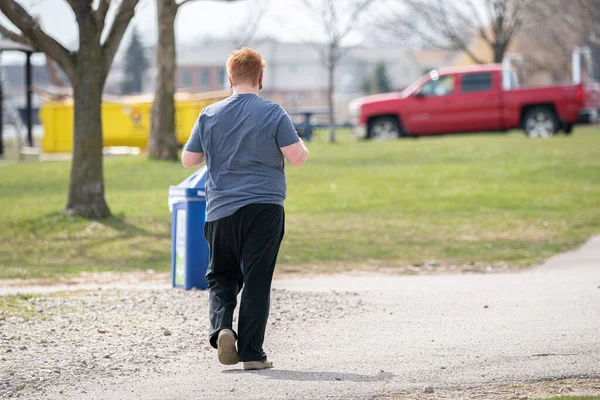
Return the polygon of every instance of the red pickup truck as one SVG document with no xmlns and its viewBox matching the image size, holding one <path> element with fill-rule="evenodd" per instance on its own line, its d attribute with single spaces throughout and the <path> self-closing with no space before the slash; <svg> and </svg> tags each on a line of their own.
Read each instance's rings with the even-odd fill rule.
<svg viewBox="0 0 600 400">
<path fill-rule="evenodd" d="M 574 124 L 594 120 L 600 111 L 600 85 L 596 82 L 533 88 L 519 88 L 514 70 L 505 68 L 500 64 L 493 64 L 435 70 L 424 76 L 401 93 L 390 93 L 357 98 L 350 103 L 350 113 L 354 123 L 356 136 L 369 139 L 381 139 L 412 136 L 489 131 L 505 131 L 521 127 L 529 137 L 548 137 L 562 130 L 567 134 L 571 132 Z"/>
</svg>

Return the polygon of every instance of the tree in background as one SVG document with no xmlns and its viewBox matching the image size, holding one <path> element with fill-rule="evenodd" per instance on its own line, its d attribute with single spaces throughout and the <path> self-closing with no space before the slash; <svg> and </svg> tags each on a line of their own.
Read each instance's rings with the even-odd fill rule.
<svg viewBox="0 0 600 400">
<path fill-rule="evenodd" d="M 425 47 L 464 52 L 477 64 L 485 62 L 470 50 L 471 41 L 478 36 L 489 46 L 494 62 L 502 62 L 504 55 L 515 35 L 522 26 L 525 15 L 522 11 L 524 4 L 539 1 L 537 0 L 469 0 L 455 1 L 441 0 L 395 0 L 404 6 L 404 10 L 390 10 L 391 15 L 382 25 L 383 29 L 393 34 L 401 40 L 419 47 Z"/>
<path fill-rule="evenodd" d="M 377 93 L 387 93 L 393 91 L 392 85 L 388 75 L 386 66 L 384 62 L 380 62 L 376 64 L 375 73 L 375 85 Z"/>
<path fill-rule="evenodd" d="M 600 3 L 596 0 L 578 0 L 566 2 L 561 0 L 545 0 L 525 4 L 523 12 L 527 15 L 527 20 L 518 36 L 516 50 L 524 54 L 524 60 L 523 65 L 526 78 L 540 72 L 546 73 L 553 82 L 565 82 L 571 80 L 571 54 L 576 46 L 587 46 L 592 49 L 593 61 L 596 79 L 600 70 L 600 46 L 598 21 L 600 21 Z"/>
<path fill-rule="evenodd" d="M 183 5 L 196 0 L 157 0 L 158 43 L 156 49 L 156 57 L 155 61 L 157 70 L 154 101 L 151 112 L 151 128 L 148 147 L 150 157 L 161 160 L 178 161 L 178 145 L 175 134 L 175 103 L 174 99 L 175 91 L 176 63 L 175 20 L 179 10 Z M 233 2 L 237 0 L 214 0 L 224 2 Z"/>
<path fill-rule="evenodd" d="M 362 82 L 361 87 L 362 92 L 366 94 L 374 94 L 375 92 L 373 79 L 371 75 L 365 75 Z"/>
<path fill-rule="evenodd" d="M 116 7 L 111 23 L 107 24 L 107 14 L 114 1 L 108 0 L 99 1 L 95 8 L 91 0 L 66 0 L 73 12 L 78 26 L 79 46 L 78 51 L 70 51 L 43 30 L 38 21 L 31 16 L 21 4 L 15 0 L 0 0 L 0 11 L 20 32 L 20 34 L 0 25 L 0 34 L 15 41 L 35 47 L 57 62 L 69 78 L 73 91 L 74 115 L 73 148 L 68 198 L 65 210 L 68 215 L 95 218 L 109 217 L 110 213 L 104 194 L 103 165 L 103 140 L 101 114 L 102 93 L 105 81 L 122 38 L 135 12 L 135 8 L 139 0 L 121 0 Z"/>
<path fill-rule="evenodd" d="M 308 0 L 302 0 L 306 6 L 319 21 L 326 38 L 325 44 L 319 48 L 322 63 L 326 67 L 328 75 L 328 87 L 327 92 L 328 104 L 329 138 L 330 142 L 335 142 L 335 78 L 336 70 L 341 60 L 348 52 L 342 48 L 342 42 L 359 24 L 362 19 L 365 15 L 367 10 L 376 0 L 348 0 L 344 2 L 337 0 L 320 0 L 316 1 Z M 342 17 L 347 14 L 347 18 Z"/>
<path fill-rule="evenodd" d="M 228 37 L 231 38 L 235 48 L 238 49 L 248 46 L 254 37 L 263 18 L 270 4 L 271 0 L 246 0 L 246 6 L 247 12 L 244 17 L 240 18 L 238 23 L 231 29 Z"/>
<path fill-rule="evenodd" d="M 145 50 L 138 33 L 134 28 L 130 42 L 125 55 L 125 75 L 121 85 L 121 92 L 124 94 L 132 94 L 142 92 L 142 84 L 144 72 L 148 63 Z"/>
<path fill-rule="evenodd" d="M 377 62 L 373 75 L 367 75 L 364 80 L 362 84 L 362 89 L 364 93 L 370 94 L 385 93 L 392 92 L 393 88 L 391 82 L 387 73 L 387 68 L 384 62 Z"/>
</svg>

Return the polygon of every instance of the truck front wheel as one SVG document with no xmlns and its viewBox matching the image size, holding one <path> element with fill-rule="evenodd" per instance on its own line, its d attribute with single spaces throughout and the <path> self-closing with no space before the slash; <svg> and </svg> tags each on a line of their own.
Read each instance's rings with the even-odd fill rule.
<svg viewBox="0 0 600 400">
<path fill-rule="evenodd" d="M 533 138 L 541 137 L 542 138 L 546 138 L 555 134 L 558 130 L 558 121 L 553 111 L 545 107 L 536 107 L 527 112 L 523 121 L 523 127 L 528 137 Z"/>
<path fill-rule="evenodd" d="M 396 139 L 401 136 L 401 129 L 399 123 L 397 119 L 393 117 L 378 117 L 370 121 L 368 128 L 368 139 L 379 140 Z"/>
</svg>

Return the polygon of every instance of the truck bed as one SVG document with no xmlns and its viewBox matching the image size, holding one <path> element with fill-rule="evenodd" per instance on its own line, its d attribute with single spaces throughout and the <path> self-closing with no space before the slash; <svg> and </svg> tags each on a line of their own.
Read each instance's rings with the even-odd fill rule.
<svg viewBox="0 0 600 400">
<path fill-rule="evenodd" d="M 580 102 L 573 100 L 577 99 L 580 85 L 558 85 L 543 87 L 534 87 L 511 90 L 503 92 L 503 100 L 505 113 L 504 118 L 505 124 L 508 129 L 519 127 L 521 120 L 523 110 L 530 106 L 547 104 L 553 106 L 559 119 L 565 123 L 576 123 L 579 118 L 579 112 L 582 108 Z"/>
</svg>

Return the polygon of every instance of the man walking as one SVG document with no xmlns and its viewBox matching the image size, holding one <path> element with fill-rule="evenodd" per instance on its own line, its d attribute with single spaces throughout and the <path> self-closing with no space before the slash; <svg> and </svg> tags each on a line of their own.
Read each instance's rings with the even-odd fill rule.
<svg viewBox="0 0 600 400">
<path fill-rule="evenodd" d="M 206 188 L 207 206 L 204 232 L 210 248 L 210 260 L 206 277 L 209 284 L 210 344 L 218 350 L 218 359 L 222 364 L 231 365 L 242 362 L 245 369 L 261 369 L 274 367 L 262 349 L 269 311 L 271 282 L 279 249 L 284 233 L 284 201 L 287 189 L 284 171 L 284 158 L 293 165 L 302 166 L 308 158 L 308 151 L 296 132 L 290 118 L 281 106 L 258 97 L 262 84 L 266 63 L 258 52 L 248 48 L 233 52 L 226 65 L 233 94 L 226 99 L 203 109 L 184 148 L 181 161 L 186 168 L 196 167 L 206 160 L 207 167 Z M 233 313 L 237 303 L 237 295 L 243 287 L 236 335 L 233 326 Z"/>
</svg>

